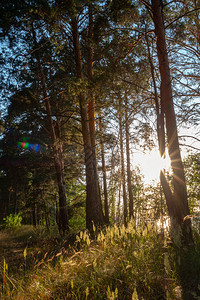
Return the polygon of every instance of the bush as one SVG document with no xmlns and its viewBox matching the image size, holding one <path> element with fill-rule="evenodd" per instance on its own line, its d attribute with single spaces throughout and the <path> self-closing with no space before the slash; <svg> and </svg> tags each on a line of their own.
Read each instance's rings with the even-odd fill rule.
<svg viewBox="0 0 200 300">
<path fill-rule="evenodd" d="M 10 229 L 16 229 L 20 227 L 21 227 L 22 218 L 19 212 L 18 214 L 14 215 L 16 214 L 11 214 L 5 218 L 3 219 L 5 223 L 5 228 Z"/>
</svg>

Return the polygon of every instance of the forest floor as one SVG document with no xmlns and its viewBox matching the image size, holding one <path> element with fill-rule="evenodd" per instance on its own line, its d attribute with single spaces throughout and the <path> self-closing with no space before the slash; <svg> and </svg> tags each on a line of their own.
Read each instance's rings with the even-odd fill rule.
<svg viewBox="0 0 200 300">
<path fill-rule="evenodd" d="M 56 238 L 50 238 L 42 237 L 40 231 L 36 231 L 32 226 L 23 226 L 23 227 L 15 231 L 4 230 L 0 230 L 0 268 L 4 267 L 4 261 L 8 265 L 8 269 L 10 274 L 14 274 L 19 273 L 24 270 L 25 265 L 34 268 L 34 264 L 38 261 L 41 260 L 47 250 L 51 251 L 56 245 L 61 243 L 54 239 Z"/>
<path fill-rule="evenodd" d="M 6 230 L 0 230 L 0 269 L 4 269 L 3 268 L 5 262 L 8 266 L 8 270 L 10 275 L 15 275 L 23 273 L 25 268 L 28 268 L 29 270 L 33 269 L 39 264 L 45 263 L 50 257 L 57 257 L 57 255 L 60 251 L 61 248 L 66 249 L 70 244 L 64 239 L 55 234 L 50 235 L 43 232 L 45 231 L 38 227 L 36 230 L 33 226 L 25 225 L 20 228 L 14 231 Z"/>
<path fill-rule="evenodd" d="M 7 230 L 1 230 L 0 233 L 0 266 L 4 266 L 4 260 L 8 266 L 9 270 L 13 273 L 17 272 L 23 267 L 24 261 L 24 251 L 28 245 L 29 241 L 33 235 L 33 231 L 32 227 L 28 226 L 23 228 L 23 230 L 15 232 L 16 231 L 12 232 Z M 30 251 L 27 258 L 32 256 L 34 251 Z"/>
<path fill-rule="evenodd" d="M 50 234 L 46 234 L 43 228 L 35 228 L 31 226 L 23 226 L 16 231 L 0 230 L 0 288 L 0 299 L 18 299 L 22 300 L 29 299 L 125 299 L 138 299 L 137 292 L 145 299 L 163 299 L 164 295 L 168 292 L 168 299 L 182 299 L 176 281 L 173 277 L 173 271 L 167 266 L 168 275 L 163 273 L 162 246 L 160 242 L 160 236 L 152 230 L 147 234 L 147 232 L 134 232 L 131 225 L 126 229 L 122 226 L 119 230 L 116 226 L 107 229 L 99 233 L 97 239 L 92 240 L 86 232 L 80 232 L 78 242 L 74 243 L 74 235 L 72 234 L 64 238 L 59 237 L 56 233 Z M 167 291 L 166 289 L 165 282 L 167 282 Z"/>
</svg>

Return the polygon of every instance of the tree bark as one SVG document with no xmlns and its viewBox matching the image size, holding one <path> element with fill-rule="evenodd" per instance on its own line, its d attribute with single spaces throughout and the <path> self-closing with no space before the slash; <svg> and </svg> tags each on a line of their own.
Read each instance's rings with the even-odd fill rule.
<svg viewBox="0 0 200 300">
<path fill-rule="evenodd" d="M 96 141 L 95 134 L 95 107 L 94 94 L 92 85 L 93 71 L 93 46 L 92 42 L 93 36 L 93 21 L 92 10 L 92 6 L 90 3 L 88 6 L 89 21 L 88 32 L 88 43 L 87 52 L 88 56 L 87 63 L 87 71 L 89 86 L 89 90 L 88 92 L 89 96 L 88 111 L 89 123 L 89 127 L 91 142 L 93 152 L 95 152 L 95 146 L 96 148 L 95 141 Z"/>
<path fill-rule="evenodd" d="M 152 79 L 153 83 L 154 91 L 154 96 L 156 112 L 157 120 L 157 134 L 158 140 L 159 150 L 161 157 L 165 156 L 165 135 L 164 118 L 164 114 L 163 107 L 160 102 L 159 98 L 156 84 L 156 80 L 155 76 L 154 67 L 150 51 L 149 41 L 148 40 L 148 36 L 146 36 L 146 40 L 148 53 L 148 57 L 150 66 Z"/>
<path fill-rule="evenodd" d="M 89 98 L 88 106 L 88 110 L 89 128 L 91 143 L 93 153 L 95 174 L 96 178 L 95 179 L 97 185 L 100 209 L 103 215 L 101 196 L 97 167 L 96 150 L 96 139 L 95 118 L 95 101 L 93 85 L 93 61 L 94 57 L 93 40 L 93 13 L 92 4 L 88 3 L 88 15 L 89 19 L 88 30 L 88 40 L 87 55 L 88 53 L 87 62 L 87 71 L 89 87 L 88 92 L 88 100 Z M 104 216 L 101 217 L 104 218 Z"/>
<path fill-rule="evenodd" d="M 166 180 L 163 174 L 161 172 L 161 181 L 165 195 L 168 208 L 171 219 L 171 235 L 176 251 L 176 266 L 181 281 L 182 291 L 182 296 L 184 300 L 190 300 L 195 299 L 200 295 L 199 286 L 199 276 L 197 268 L 196 269 L 194 258 L 198 255 L 195 251 L 192 233 L 191 222 L 188 216 L 190 215 L 188 203 L 185 179 L 183 166 L 180 153 L 176 121 L 173 102 L 171 81 L 168 57 L 165 35 L 162 7 L 162 0 L 152 0 L 152 5 L 153 19 L 155 26 L 155 32 L 157 40 L 157 54 L 159 63 L 159 67 L 161 79 L 161 107 L 164 113 L 166 124 L 167 139 L 169 156 L 171 161 L 171 165 L 173 172 L 173 188 L 174 192 L 172 193 Z"/>
<path fill-rule="evenodd" d="M 173 102 L 171 81 L 167 49 L 165 37 L 165 32 L 161 0 L 152 0 L 152 7 L 153 19 L 155 26 L 155 32 L 157 40 L 157 54 L 159 63 L 159 67 L 161 79 L 161 107 L 164 113 L 166 124 L 166 128 L 169 156 L 171 161 L 171 165 L 173 173 L 173 194 L 163 173 L 161 171 L 161 182 L 165 196 L 168 209 L 171 221 L 171 237 L 175 247 L 176 253 L 176 266 L 180 278 L 182 289 L 182 296 L 184 300 L 189 300 L 196 299 L 200 294 L 198 286 L 199 284 L 199 273 L 195 265 L 194 258 L 197 254 L 195 251 L 194 245 L 190 218 L 186 216 L 190 215 L 188 203 L 184 171 L 180 153 L 177 129 L 176 120 Z"/>
<path fill-rule="evenodd" d="M 86 227 L 90 230 L 92 230 L 93 221 L 96 226 L 103 224 L 103 215 L 99 192 L 97 171 L 96 164 L 96 157 L 93 145 L 92 144 L 89 125 L 88 110 L 87 104 L 87 100 L 83 92 L 80 92 L 78 96 L 79 100 L 81 120 L 83 141 L 84 145 L 85 162 L 86 168 Z M 78 79 L 84 82 L 84 77 L 82 69 L 82 64 L 80 44 L 79 40 L 78 27 L 78 23 L 76 17 L 73 17 L 71 21 L 73 41 L 75 61 L 76 67 L 76 74 Z"/>
<path fill-rule="evenodd" d="M 65 231 L 69 231 L 69 224 L 67 206 L 66 190 L 64 174 L 64 163 L 63 159 L 62 148 L 60 142 L 57 138 L 52 117 L 51 105 L 49 99 L 48 93 L 47 92 L 47 88 L 45 80 L 45 75 L 44 75 L 41 63 L 40 58 L 37 51 L 36 50 L 35 54 L 37 61 L 38 69 L 40 77 L 41 85 L 44 99 L 45 103 L 50 132 L 51 134 L 52 147 L 53 151 L 54 162 L 56 173 L 59 192 L 59 231 L 63 233 L 64 235 Z M 38 46 L 35 31 L 32 25 L 33 40 L 34 40 L 35 47 L 37 50 Z"/>
<path fill-rule="evenodd" d="M 115 168 L 115 158 L 113 149 L 112 147 L 111 159 L 111 163 L 110 180 L 110 190 L 111 194 L 110 201 L 110 217 L 112 223 L 113 219 L 116 223 L 117 219 L 116 206 L 117 206 L 116 202 L 117 194 L 117 190 L 114 178 Z"/>
<path fill-rule="evenodd" d="M 152 5 L 153 19 L 155 26 L 155 33 L 157 40 L 157 53 L 159 64 L 159 68 L 161 79 L 161 106 L 165 115 L 167 136 L 168 148 L 169 155 L 173 172 L 174 200 L 174 207 L 172 211 L 171 219 L 173 219 L 174 224 L 177 224 L 172 228 L 176 236 L 181 229 L 181 244 L 190 245 L 193 241 L 190 219 L 185 220 L 185 217 L 190 214 L 189 209 L 187 197 L 186 186 L 183 166 L 180 152 L 179 145 L 177 129 L 176 120 L 173 101 L 171 81 L 169 65 L 167 48 L 166 44 L 165 33 L 162 10 L 162 0 L 152 0 Z"/>
<path fill-rule="evenodd" d="M 165 137 L 164 116 L 164 112 L 161 105 L 161 101 L 159 99 L 156 82 L 153 63 L 150 52 L 150 48 L 148 38 L 146 35 L 147 48 L 148 52 L 148 56 L 153 84 L 154 90 L 154 96 L 156 112 L 157 122 L 157 133 L 159 150 L 161 157 L 165 157 L 165 146 L 166 148 L 165 141 Z M 165 197 L 168 210 L 169 214 L 169 215 L 173 220 L 173 216 L 176 214 L 175 210 L 174 201 L 174 197 L 170 187 L 166 179 L 164 174 L 164 170 L 160 170 L 160 180 L 161 184 Z"/>
<path fill-rule="evenodd" d="M 103 132 L 101 116 L 101 113 L 99 113 L 99 120 L 100 138 L 101 153 L 102 163 L 102 167 L 103 177 L 104 195 L 104 204 L 105 216 L 105 220 L 106 224 L 109 224 L 109 213 L 108 200 L 107 183 L 106 172 L 105 155 L 104 147 Z"/>
<path fill-rule="evenodd" d="M 120 98 L 119 100 L 119 125 L 120 141 L 120 145 L 121 163 L 121 176 L 122 182 L 123 200 L 124 224 L 126 227 L 127 223 L 127 219 L 128 215 L 127 204 L 126 187 L 125 176 L 124 157 L 123 140 L 122 122 L 122 118 L 121 107 Z"/>
<path fill-rule="evenodd" d="M 129 131 L 129 127 L 128 110 L 128 100 L 126 94 L 125 96 L 125 121 L 126 139 L 126 147 L 127 165 L 127 181 L 129 197 L 129 219 L 134 218 L 133 209 L 133 199 L 132 184 L 131 175 L 130 158 L 130 146 Z"/>
</svg>

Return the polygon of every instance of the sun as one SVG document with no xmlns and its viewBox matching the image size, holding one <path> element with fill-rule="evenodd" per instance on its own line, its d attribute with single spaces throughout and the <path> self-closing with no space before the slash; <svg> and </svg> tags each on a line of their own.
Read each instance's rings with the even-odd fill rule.
<svg viewBox="0 0 200 300">
<path fill-rule="evenodd" d="M 161 158 L 159 151 L 157 149 L 153 149 L 153 150 L 147 153 L 140 153 L 140 155 L 135 156 L 135 163 L 133 164 L 139 165 L 144 176 L 144 180 L 146 184 L 150 184 L 153 180 L 159 181 L 160 173 L 161 170 L 170 170 L 170 159 L 167 151 L 165 157 L 166 158 Z"/>
<path fill-rule="evenodd" d="M 168 153 L 168 152 L 167 150 L 165 156 L 163 156 L 161 157 L 159 152 L 158 154 L 158 162 L 157 162 L 159 170 L 161 171 L 162 170 L 169 170 L 171 166 L 170 159 Z"/>
</svg>

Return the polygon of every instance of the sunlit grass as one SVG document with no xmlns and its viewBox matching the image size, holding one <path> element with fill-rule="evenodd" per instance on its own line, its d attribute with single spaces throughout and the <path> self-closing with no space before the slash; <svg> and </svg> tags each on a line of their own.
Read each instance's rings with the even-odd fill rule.
<svg viewBox="0 0 200 300">
<path fill-rule="evenodd" d="M 133 220 L 126 227 L 122 226 L 118 227 L 116 226 L 104 228 L 100 233 L 94 226 L 94 232 L 95 238 L 91 238 L 90 234 L 87 231 L 81 232 L 76 236 L 76 243 L 72 246 L 67 247 L 62 247 L 54 252 L 50 251 L 43 252 L 42 258 L 33 260 L 35 266 L 28 271 L 28 266 L 26 266 L 26 274 L 14 278 L 9 275 L 9 267 L 8 265 L 7 277 L 1 272 L 5 279 L 0 294 L 0 299 L 91 299 L 138 299 L 138 296 L 148 299 L 161 299 L 168 292 L 168 299 L 174 299 L 173 289 L 175 288 L 175 283 L 172 279 L 172 271 L 169 263 L 164 267 L 166 253 L 163 252 L 162 236 L 149 224 L 143 227 L 143 225 L 136 229 Z M 24 259 L 26 265 L 27 254 L 29 250 L 27 248 Z"/>
</svg>

